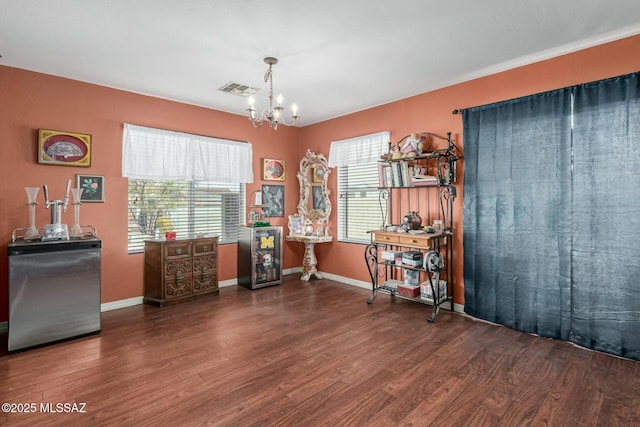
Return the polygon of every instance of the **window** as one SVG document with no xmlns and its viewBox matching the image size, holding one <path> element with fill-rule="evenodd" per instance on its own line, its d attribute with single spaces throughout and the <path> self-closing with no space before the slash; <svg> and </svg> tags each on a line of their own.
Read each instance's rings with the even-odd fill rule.
<svg viewBox="0 0 640 427">
<path fill-rule="evenodd" d="M 122 175 L 128 178 L 128 253 L 143 252 L 145 239 L 163 236 L 166 231 L 175 231 L 178 238 L 190 238 L 195 236 L 217 234 L 221 244 L 238 242 L 238 225 L 245 223 L 245 182 L 253 182 L 252 161 L 252 147 L 250 143 L 144 127 L 124 123 L 122 150 Z"/>
<path fill-rule="evenodd" d="M 245 184 L 235 183 L 219 183 L 204 181 L 162 180 L 129 179 L 128 188 L 129 194 L 128 253 L 142 252 L 144 248 L 144 240 L 164 235 L 164 231 L 175 231 L 178 237 L 192 237 L 197 235 L 218 234 L 220 244 L 238 242 L 238 225 L 245 222 L 244 214 Z"/>
<path fill-rule="evenodd" d="M 388 151 L 390 138 L 390 132 L 385 131 L 377 133 L 331 142 L 328 166 L 338 168 L 338 240 L 347 242 L 360 243 L 366 243 L 370 241 L 367 231 L 379 228 L 383 223 L 379 200 L 377 162 L 382 154 Z"/>
<path fill-rule="evenodd" d="M 347 242 L 360 243 L 369 243 L 370 237 L 366 232 L 375 229 L 379 229 L 383 222 L 379 198 L 377 162 L 338 167 L 338 240 Z"/>
</svg>

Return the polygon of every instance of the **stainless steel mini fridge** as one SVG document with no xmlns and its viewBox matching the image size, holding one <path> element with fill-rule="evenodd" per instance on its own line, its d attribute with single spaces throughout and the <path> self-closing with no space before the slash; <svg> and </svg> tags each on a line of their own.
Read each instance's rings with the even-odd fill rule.
<svg viewBox="0 0 640 427">
<path fill-rule="evenodd" d="M 271 226 L 267 227 L 241 227 L 239 232 L 238 249 L 238 284 L 250 289 L 254 289 L 281 284 L 282 278 L 282 259 L 283 231 L 282 226 Z"/>
<path fill-rule="evenodd" d="M 9 297 L 8 350 L 13 351 L 100 331 L 101 241 L 97 239 L 92 239 L 27 243 L 22 240 L 8 245 L 8 289 Z"/>
</svg>

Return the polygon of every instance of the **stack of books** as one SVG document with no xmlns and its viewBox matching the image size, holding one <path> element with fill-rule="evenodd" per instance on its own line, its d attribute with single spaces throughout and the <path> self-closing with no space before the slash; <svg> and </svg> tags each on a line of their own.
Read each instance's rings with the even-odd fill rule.
<svg viewBox="0 0 640 427">
<path fill-rule="evenodd" d="M 432 186 L 438 184 L 438 177 L 422 173 L 424 168 L 414 168 L 405 161 L 400 161 L 387 164 L 378 164 L 378 176 L 379 180 L 378 184 L 380 188 L 387 187 L 402 187 L 425 186 Z"/>
<path fill-rule="evenodd" d="M 414 174 L 412 181 L 413 186 L 425 186 L 434 185 L 438 183 L 438 178 L 435 176 L 428 175 L 424 174 Z"/>
</svg>

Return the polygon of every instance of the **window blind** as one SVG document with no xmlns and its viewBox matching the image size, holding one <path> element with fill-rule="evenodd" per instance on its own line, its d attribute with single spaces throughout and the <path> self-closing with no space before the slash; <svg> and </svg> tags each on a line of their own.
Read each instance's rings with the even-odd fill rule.
<svg viewBox="0 0 640 427">
<path fill-rule="evenodd" d="M 382 212 L 380 208 L 377 169 L 377 163 L 363 164 L 339 167 L 338 172 L 338 240 L 359 243 L 367 243 L 371 240 L 367 231 L 374 229 L 379 229 L 383 222 L 382 217 Z"/>
<path fill-rule="evenodd" d="M 164 231 L 175 231 L 178 239 L 215 234 L 219 236 L 219 244 L 232 243 L 237 241 L 239 224 L 245 224 L 244 211 L 245 185 L 241 183 L 226 183 L 206 181 L 162 180 L 149 180 L 129 179 L 129 232 L 128 249 L 129 253 L 143 252 L 145 240 L 164 236 Z"/>
<path fill-rule="evenodd" d="M 366 243 L 370 241 L 367 231 L 379 228 L 383 223 L 379 200 L 377 162 L 382 154 L 386 153 L 389 148 L 390 134 L 389 130 L 377 133 L 331 142 L 328 166 L 338 168 L 338 240 L 347 242 L 360 243 Z"/>
</svg>

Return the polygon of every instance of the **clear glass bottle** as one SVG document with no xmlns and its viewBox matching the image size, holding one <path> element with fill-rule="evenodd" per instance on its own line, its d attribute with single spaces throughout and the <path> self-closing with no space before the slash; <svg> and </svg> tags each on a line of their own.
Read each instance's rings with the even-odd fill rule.
<svg viewBox="0 0 640 427">
<path fill-rule="evenodd" d="M 83 189 L 81 188 L 70 189 L 73 197 L 74 215 L 74 223 L 71 229 L 70 234 L 71 236 L 76 237 L 82 236 L 84 233 L 80 225 L 79 220 L 79 210 L 81 202 L 81 196 Z"/>
<path fill-rule="evenodd" d="M 24 187 L 28 197 L 29 213 L 29 227 L 25 234 L 25 237 L 30 238 L 35 238 L 39 237 L 39 233 L 35 225 L 35 208 L 37 204 L 36 198 L 40 187 Z"/>
</svg>

